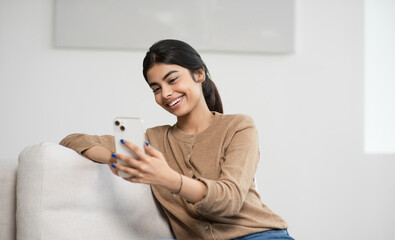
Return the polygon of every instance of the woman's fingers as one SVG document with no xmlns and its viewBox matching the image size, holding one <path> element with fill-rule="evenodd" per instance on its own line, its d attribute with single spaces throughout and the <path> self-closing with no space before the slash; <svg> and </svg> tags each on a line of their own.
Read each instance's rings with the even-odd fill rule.
<svg viewBox="0 0 395 240">
<path fill-rule="evenodd" d="M 117 154 L 112 154 L 112 157 L 116 159 L 118 159 L 122 161 L 128 165 L 129 165 L 134 168 L 138 168 L 140 164 L 139 160 L 137 160 L 131 157 L 116 153 Z"/>
<path fill-rule="evenodd" d="M 131 175 L 133 176 L 130 178 L 123 178 L 131 182 L 140 183 L 157 184 L 163 182 L 163 175 L 169 168 L 169 167 L 161 152 L 157 150 L 146 142 L 143 150 L 139 148 L 134 144 L 128 141 L 122 142 L 131 150 L 136 153 L 136 154 L 139 159 L 137 159 L 120 154 L 113 154 L 113 157 L 120 160 L 126 164 L 126 166 L 119 164 L 114 164 L 113 168 Z"/>
<path fill-rule="evenodd" d="M 153 147 L 146 141 L 145 142 L 144 147 L 144 151 L 141 149 L 136 145 L 129 141 L 125 140 L 123 140 L 123 143 L 138 156 L 139 159 L 142 160 L 149 161 L 150 159 L 150 157 L 158 158 L 159 159 L 164 160 L 163 154 L 159 151 Z"/>
<path fill-rule="evenodd" d="M 140 160 L 147 159 L 147 156 L 143 150 L 138 147 L 138 146 L 131 142 L 127 140 L 121 140 L 121 142 L 137 155 Z"/>
<path fill-rule="evenodd" d="M 163 156 L 161 152 L 156 149 L 152 146 L 146 141 L 144 147 L 144 151 L 145 149 L 146 154 L 150 155 L 150 156 L 158 158 L 163 159 Z"/>
<path fill-rule="evenodd" d="M 112 167 L 112 165 L 116 163 L 116 159 L 112 157 L 111 157 L 109 161 L 108 160 L 108 164 L 110 168 L 110 169 L 112 172 L 114 174 L 118 176 L 118 171 L 117 169 Z"/>
<path fill-rule="evenodd" d="M 120 164 L 114 164 L 113 163 L 112 168 L 118 169 L 116 170 L 121 171 L 123 172 L 131 175 L 135 177 L 142 177 L 141 172 L 133 168 L 126 166 L 124 166 Z"/>
<path fill-rule="evenodd" d="M 118 170 L 123 171 L 127 173 L 130 173 L 124 170 L 128 168 L 129 168 L 133 170 L 134 173 L 132 175 L 140 176 L 148 171 L 149 171 L 149 167 L 147 163 L 135 159 L 121 154 L 113 154 L 113 157 L 120 160 L 126 164 L 126 166 L 125 166 L 122 164 L 113 164 L 113 167 L 117 168 Z M 121 166 L 121 168 L 118 167 Z"/>
</svg>

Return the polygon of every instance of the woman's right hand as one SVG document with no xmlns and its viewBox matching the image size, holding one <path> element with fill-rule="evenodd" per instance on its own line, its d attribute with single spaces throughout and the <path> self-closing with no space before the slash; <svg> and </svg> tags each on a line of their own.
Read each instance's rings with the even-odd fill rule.
<svg viewBox="0 0 395 240">
<path fill-rule="evenodd" d="M 103 147 L 99 146 L 94 146 L 90 148 L 83 152 L 83 155 L 95 162 L 108 164 L 108 165 L 110 169 L 114 174 L 118 176 L 118 170 L 113 168 L 112 166 L 115 162 L 116 164 L 116 159 L 111 156 L 112 152 L 109 150 Z"/>
</svg>

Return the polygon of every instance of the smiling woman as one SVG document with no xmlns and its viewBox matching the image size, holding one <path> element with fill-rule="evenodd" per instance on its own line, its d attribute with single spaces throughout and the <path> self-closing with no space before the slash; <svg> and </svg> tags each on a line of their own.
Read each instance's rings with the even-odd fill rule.
<svg viewBox="0 0 395 240">
<path fill-rule="evenodd" d="M 212 111 L 223 113 L 223 111 L 221 99 L 217 89 L 214 83 L 211 79 L 208 69 L 198 53 L 190 46 L 184 42 L 173 40 L 164 40 L 153 45 L 147 53 L 143 63 L 143 75 L 150 86 L 157 84 L 159 83 L 156 81 L 150 82 L 148 76 L 148 70 L 152 68 L 156 63 L 160 63 L 164 65 L 172 65 L 176 68 L 171 71 L 170 67 L 163 77 L 162 80 L 166 80 L 171 75 L 180 71 L 189 70 L 190 76 L 194 81 L 202 84 L 202 91 L 208 107 Z M 170 83 L 177 80 L 178 76 L 174 76 L 168 80 Z M 158 90 L 153 88 L 153 91 Z"/>
<path fill-rule="evenodd" d="M 155 95 L 155 99 L 157 103 L 166 110 L 177 116 L 182 116 L 189 112 L 192 112 L 192 108 L 198 107 L 202 107 L 209 110 L 202 93 L 202 82 L 205 82 L 204 72 L 200 70 L 195 73 L 192 73 L 187 69 L 174 64 L 165 64 L 161 63 L 155 65 L 148 70 L 148 81 Z"/>
<path fill-rule="evenodd" d="M 143 62 L 143 74 L 154 94 L 156 103 L 178 118 L 174 126 L 165 125 L 147 129 L 144 150 L 140 149 L 132 142 L 125 140 L 120 141 L 138 156 L 138 160 L 118 153 L 114 153 L 114 138 L 110 136 L 91 136 L 83 134 L 73 134 L 62 140 L 61 144 L 70 147 L 94 161 L 108 163 L 112 171 L 116 174 L 120 171 L 131 175 L 133 177 L 124 179 L 133 183 L 150 184 L 155 197 L 164 209 L 176 237 L 182 239 L 294 239 L 288 235 L 286 222 L 263 204 L 255 188 L 254 176 L 260 156 L 259 151 L 257 131 L 253 120 L 248 116 L 239 114 L 235 115 L 223 115 L 220 96 L 200 55 L 189 44 L 176 40 L 162 40 L 153 45 L 147 53 Z M 123 166 L 115 163 L 115 159 L 120 159 L 130 166 Z"/>
</svg>

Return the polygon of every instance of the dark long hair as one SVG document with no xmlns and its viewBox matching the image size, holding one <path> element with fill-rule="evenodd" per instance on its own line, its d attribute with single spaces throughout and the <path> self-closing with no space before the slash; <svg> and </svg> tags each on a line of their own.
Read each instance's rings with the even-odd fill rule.
<svg viewBox="0 0 395 240">
<path fill-rule="evenodd" d="M 210 111 L 215 111 L 223 114 L 222 102 L 218 91 L 214 83 L 211 79 L 209 72 L 205 64 L 196 50 L 186 43 L 178 40 L 166 39 L 168 40 L 161 40 L 150 47 L 143 61 L 143 74 L 146 81 L 148 82 L 147 75 L 148 70 L 156 63 L 175 64 L 185 68 L 189 70 L 193 78 L 196 72 L 203 69 L 205 73 L 205 80 L 202 85 L 203 94 L 207 105 Z"/>
</svg>

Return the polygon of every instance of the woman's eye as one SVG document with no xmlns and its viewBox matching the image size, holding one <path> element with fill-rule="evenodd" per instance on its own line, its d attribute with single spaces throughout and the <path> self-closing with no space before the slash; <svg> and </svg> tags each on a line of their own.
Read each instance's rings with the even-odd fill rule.
<svg viewBox="0 0 395 240">
<path fill-rule="evenodd" d="M 154 88 L 152 89 L 153 93 L 157 93 L 160 89 L 159 86 L 158 88 Z"/>
<path fill-rule="evenodd" d="M 179 77 L 176 77 L 169 80 L 169 82 L 170 84 L 175 82 L 178 78 Z"/>
</svg>

